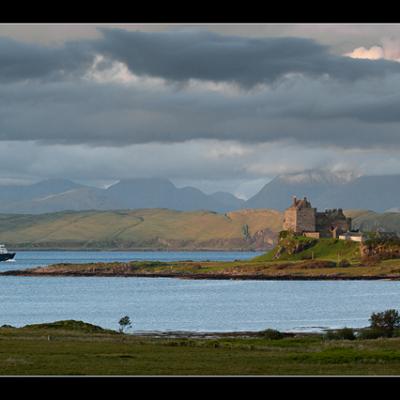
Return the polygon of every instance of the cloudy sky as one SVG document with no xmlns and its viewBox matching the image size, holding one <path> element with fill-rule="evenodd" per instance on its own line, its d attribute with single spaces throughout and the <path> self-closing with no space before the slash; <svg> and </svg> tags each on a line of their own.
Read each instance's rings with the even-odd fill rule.
<svg viewBox="0 0 400 400">
<path fill-rule="evenodd" d="M 226 190 L 245 198 L 251 196 L 265 183 L 278 174 L 321 168 L 336 171 L 350 170 L 358 174 L 400 174 L 400 25 L 265 24 L 261 25 L 63 25 L 0 25 L 0 183 L 34 182 L 42 179 L 60 177 L 100 186 L 125 178 L 142 177 L 167 177 L 179 186 L 191 185 L 208 192 Z"/>
</svg>

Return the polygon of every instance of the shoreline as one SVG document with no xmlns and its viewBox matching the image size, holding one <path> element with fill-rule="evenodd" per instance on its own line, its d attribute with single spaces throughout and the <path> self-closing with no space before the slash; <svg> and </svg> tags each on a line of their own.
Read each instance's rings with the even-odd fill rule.
<svg viewBox="0 0 400 400">
<path fill-rule="evenodd" d="M 271 248 L 263 249 L 245 249 L 241 248 L 233 249 L 216 249 L 212 248 L 208 249 L 204 248 L 196 249 L 181 249 L 179 248 L 175 249 L 153 248 L 129 248 L 125 249 L 113 248 L 57 248 L 22 248 L 14 247 L 7 245 L 12 251 L 19 252 L 53 252 L 57 251 L 62 252 L 180 252 L 187 253 L 200 252 L 198 253 L 207 252 L 216 252 L 227 253 L 231 252 L 252 253 L 264 253 L 272 249 Z"/>
<path fill-rule="evenodd" d="M 99 273 L 63 272 L 29 272 L 26 270 L 8 270 L 0 273 L 0 276 L 12 276 L 35 277 L 112 277 L 135 278 L 166 278 L 175 279 L 198 280 L 254 280 L 275 281 L 279 280 L 288 281 L 325 281 L 329 280 L 333 281 L 346 280 L 383 280 L 396 281 L 400 280 L 399 276 L 381 275 L 364 276 L 362 275 L 347 276 L 327 275 L 302 276 L 294 275 L 255 275 L 249 274 L 237 275 L 215 274 L 196 274 L 152 273 L 132 273 L 128 274 L 118 273 Z"/>
<path fill-rule="evenodd" d="M 178 331 L 141 331 L 126 333 L 128 335 L 134 337 L 160 338 L 205 339 L 234 338 L 257 338 L 262 337 L 264 331 L 220 331 L 222 332 L 214 331 Z M 305 336 L 313 336 L 322 334 L 325 330 L 320 331 L 292 331 L 288 332 L 284 331 L 278 331 L 286 337 Z M 329 328 L 325 329 L 329 331 Z"/>
</svg>

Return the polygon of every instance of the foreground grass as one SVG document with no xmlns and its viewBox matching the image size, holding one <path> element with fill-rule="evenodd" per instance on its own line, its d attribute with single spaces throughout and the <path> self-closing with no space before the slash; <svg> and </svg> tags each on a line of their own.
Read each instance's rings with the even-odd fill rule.
<svg viewBox="0 0 400 400">
<path fill-rule="evenodd" d="M 329 375 L 333 374 L 382 375 L 400 374 L 400 338 L 350 341 L 340 340 L 326 341 L 319 335 L 304 335 L 276 340 L 267 339 L 262 337 L 223 337 L 216 339 L 185 339 L 142 337 L 118 334 L 111 331 L 75 327 L 71 329 L 66 325 L 60 324 L 54 328 L 49 325 L 20 328 L 0 328 L 0 375 L 258 375 L 278 375 L 282 374 L 299 375 Z"/>
</svg>

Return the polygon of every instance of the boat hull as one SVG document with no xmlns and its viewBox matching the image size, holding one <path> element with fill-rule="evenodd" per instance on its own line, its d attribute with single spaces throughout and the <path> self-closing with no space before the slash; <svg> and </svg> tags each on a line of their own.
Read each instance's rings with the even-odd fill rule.
<svg viewBox="0 0 400 400">
<path fill-rule="evenodd" d="M 0 254 L 0 262 L 3 261 L 5 261 L 10 260 L 14 258 L 16 253 L 8 253 L 4 254 Z"/>
</svg>

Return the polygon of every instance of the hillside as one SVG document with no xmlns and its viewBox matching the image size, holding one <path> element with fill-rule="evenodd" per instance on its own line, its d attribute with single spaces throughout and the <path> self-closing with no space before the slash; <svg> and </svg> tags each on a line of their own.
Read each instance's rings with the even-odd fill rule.
<svg viewBox="0 0 400 400">
<path fill-rule="evenodd" d="M 339 262 L 343 260 L 350 262 L 356 262 L 360 260 L 360 247 L 359 243 L 327 238 L 322 238 L 317 240 L 304 237 L 287 237 L 280 240 L 275 248 L 263 255 L 254 258 L 254 261 L 286 261 L 315 260 L 319 260 Z"/>
<path fill-rule="evenodd" d="M 219 213 L 208 211 L 180 211 L 164 209 L 140 209 L 138 210 L 82 211 L 69 211 L 41 214 L 0 214 L 0 243 L 4 243 L 11 249 L 37 248 L 42 249 L 163 249 L 186 250 L 267 250 L 276 244 L 278 234 L 282 229 L 283 213 L 275 210 L 264 209 L 242 210 L 225 213 Z M 353 218 L 353 228 L 359 228 L 365 231 L 377 229 L 400 232 L 400 213 L 377 213 L 366 210 L 346 210 L 345 214 Z"/>
<path fill-rule="evenodd" d="M 272 210 L 242 210 L 223 214 L 207 211 L 196 211 L 186 212 L 163 209 L 141 209 L 137 210 L 64 212 L 36 215 L 14 214 L 0 214 L 0 243 L 4 243 L 11 249 L 31 248 L 46 249 L 157 249 L 205 250 L 209 249 L 228 250 L 236 249 L 240 250 L 267 249 L 273 245 L 282 223 L 282 213 Z"/>
<path fill-rule="evenodd" d="M 252 261 L 261 262 L 275 262 L 288 261 L 292 262 L 301 261 L 331 261 L 342 267 L 364 263 L 369 265 L 378 263 L 384 260 L 400 260 L 400 238 L 396 236 L 382 234 L 378 232 L 367 234 L 365 239 L 362 243 L 342 240 L 334 238 L 322 238 L 318 239 L 301 236 L 288 231 L 280 231 L 277 246 L 265 254 L 257 257 Z"/>
</svg>

